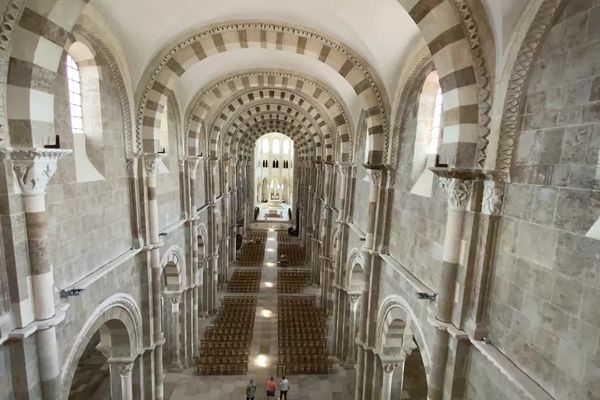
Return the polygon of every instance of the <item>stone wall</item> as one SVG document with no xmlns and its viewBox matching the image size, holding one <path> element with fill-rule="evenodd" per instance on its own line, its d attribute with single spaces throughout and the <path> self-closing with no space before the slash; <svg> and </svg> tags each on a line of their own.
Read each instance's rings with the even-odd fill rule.
<svg viewBox="0 0 600 400">
<path fill-rule="evenodd" d="M 163 160 L 164 168 L 160 168 L 157 180 L 157 194 L 159 218 L 159 227 L 161 230 L 170 225 L 180 220 L 181 216 L 180 187 L 180 171 L 178 151 L 178 122 L 176 117 L 175 108 L 171 101 L 167 108 L 168 112 L 169 144 L 167 156 Z"/>
<path fill-rule="evenodd" d="M 126 251 L 132 246 L 131 233 L 129 188 L 124 151 L 124 135 L 122 122 L 120 101 L 112 80 L 102 59 L 98 56 L 96 61 L 102 76 L 100 80 L 102 119 L 104 170 L 104 179 L 90 182 L 77 182 L 74 157 L 71 155 L 60 161 L 60 167 L 48 186 L 46 195 L 49 220 L 48 242 L 51 261 L 54 265 L 56 285 L 61 288 L 74 282 Z M 56 130 L 61 136 L 63 148 L 73 148 L 73 135 L 71 131 L 64 63 L 60 67 L 55 86 L 55 122 Z"/>
<path fill-rule="evenodd" d="M 412 178 L 413 159 L 419 111 L 419 99 L 424 81 L 430 69 L 423 70 L 413 85 L 407 98 L 405 113 L 399 116 L 401 123 L 399 129 L 393 133 L 400 136 L 399 163 L 395 181 L 392 217 L 390 223 L 390 236 L 389 251 L 391 255 L 420 280 L 435 291 L 438 287 L 441 264 L 441 251 L 444 238 L 447 203 L 446 196 L 439 187 L 437 178 L 433 179 L 433 192 L 430 198 L 411 194 L 411 189 L 419 176 Z"/>
<path fill-rule="evenodd" d="M 600 397 L 599 369 L 600 317 L 598 302 L 600 298 L 600 243 L 597 236 L 593 238 L 590 229 L 600 216 L 600 180 L 597 172 L 600 144 L 600 54 L 599 4 L 591 1 L 569 1 L 549 34 L 533 67 L 527 90 L 526 107 L 511 174 L 512 183 L 507 189 L 494 279 L 490 317 L 492 343 L 557 399 L 586 399 Z"/>
</svg>

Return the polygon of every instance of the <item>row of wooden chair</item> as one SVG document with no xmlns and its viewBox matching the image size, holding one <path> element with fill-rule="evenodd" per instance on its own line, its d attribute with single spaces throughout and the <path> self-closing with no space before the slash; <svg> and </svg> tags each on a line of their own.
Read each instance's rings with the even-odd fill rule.
<svg viewBox="0 0 600 400">
<path fill-rule="evenodd" d="M 277 368 L 277 374 L 280 376 L 286 375 L 301 374 L 328 374 L 332 372 L 333 368 L 333 360 L 325 360 L 327 361 L 322 361 L 306 363 L 278 363 Z"/>
<path fill-rule="evenodd" d="M 256 310 L 256 297 L 240 296 L 225 296 L 217 312 L 217 317 L 213 320 L 214 325 L 206 328 L 200 348 L 200 355 L 197 366 L 198 375 L 235 375 L 247 373 L 247 364 L 253 329 Z"/>
<path fill-rule="evenodd" d="M 277 285 L 278 293 L 299 293 L 303 292 L 305 288 L 309 285 L 310 281 L 311 273 L 309 270 L 296 270 L 292 271 L 286 270 L 279 270 L 278 273 L 278 280 Z"/>
<path fill-rule="evenodd" d="M 305 257 L 304 254 L 304 249 L 300 242 L 278 242 L 278 248 L 279 266 L 294 266 L 303 265 Z"/>
<path fill-rule="evenodd" d="M 231 278 L 227 284 L 227 291 L 233 293 L 255 293 L 259 291 L 261 278 L 261 270 L 238 270 L 233 271 Z"/>
<path fill-rule="evenodd" d="M 278 374 L 319 374 L 331 372 L 332 363 L 326 350 L 327 336 L 327 329 L 325 315 L 323 311 L 316 307 L 316 300 L 314 296 L 278 296 Z"/>
<path fill-rule="evenodd" d="M 198 375 L 246 375 L 248 368 L 248 359 L 246 358 L 244 359 L 238 359 L 237 362 L 230 363 L 214 362 L 198 363 L 197 369 Z"/>
</svg>

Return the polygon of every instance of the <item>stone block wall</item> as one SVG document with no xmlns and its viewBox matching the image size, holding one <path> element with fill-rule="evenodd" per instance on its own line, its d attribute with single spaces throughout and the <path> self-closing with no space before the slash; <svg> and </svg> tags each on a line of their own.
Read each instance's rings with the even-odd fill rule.
<svg viewBox="0 0 600 400">
<path fill-rule="evenodd" d="M 600 218 L 600 178 L 598 171 L 600 140 L 600 34 L 598 22 L 600 15 L 600 3 L 591 1 L 569 1 L 548 35 L 533 68 L 528 86 L 525 113 L 511 172 L 511 182 L 506 192 L 493 287 L 490 323 L 492 343 L 557 399 L 586 399 L 600 397 L 598 374 L 600 366 L 600 314 L 598 306 L 600 299 L 600 238 L 589 229 Z"/>
<path fill-rule="evenodd" d="M 407 106 L 403 115 L 398 116 L 402 121 L 398 130 L 393 133 L 400 136 L 399 163 L 394 188 L 393 217 L 390 222 L 390 234 L 389 253 L 395 258 L 416 277 L 435 291 L 438 287 L 441 264 L 441 254 L 444 238 L 447 203 L 446 196 L 439 187 L 437 177 L 433 182 L 433 192 L 430 198 L 411 194 L 411 189 L 420 174 L 412 178 L 413 159 L 419 113 L 419 98 L 421 94 L 423 83 L 430 70 L 426 67 L 415 82 L 407 98 Z"/>
<path fill-rule="evenodd" d="M 168 110 L 169 146 L 167 156 L 163 159 L 163 163 L 166 168 L 160 168 L 157 178 L 157 194 L 159 218 L 159 228 L 163 229 L 180 220 L 182 214 L 181 210 L 180 193 L 180 171 L 178 149 L 178 126 L 174 107 L 170 106 L 166 109 Z"/>
<path fill-rule="evenodd" d="M 99 70 L 102 74 L 100 81 L 100 92 L 101 96 L 104 169 L 104 179 L 90 182 L 77 182 L 74 157 L 71 155 L 60 161 L 60 167 L 48 186 L 46 198 L 49 220 L 48 242 L 51 261 L 54 266 L 56 285 L 60 288 L 67 286 L 125 252 L 132 245 L 131 234 L 129 187 L 128 178 L 125 161 L 123 126 L 120 111 L 120 101 L 114 84 L 102 59 L 98 56 L 97 61 Z M 60 68 L 55 85 L 55 121 L 56 131 L 61 134 L 62 147 L 73 148 L 73 135 L 71 131 L 64 63 Z"/>
</svg>

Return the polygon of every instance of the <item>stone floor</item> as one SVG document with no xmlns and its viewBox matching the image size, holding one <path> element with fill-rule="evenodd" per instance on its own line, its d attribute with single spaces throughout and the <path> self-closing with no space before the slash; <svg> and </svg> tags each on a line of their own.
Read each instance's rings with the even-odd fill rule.
<svg viewBox="0 0 600 400">
<path fill-rule="evenodd" d="M 177 400 L 200 399 L 205 400 L 238 400 L 245 399 L 245 386 L 252 377 L 257 383 L 257 400 L 266 399 L 265 382 L 269 375 L 276 376 L 277 354 L 277 269 L 276 265 L 277 255 L 277 232 L 270 231 L 267 238 L 260 290 L 258 294 L 257 311 L 250 352 L 248 374 L 244 376 L 197 376 L 194 369 L 189 369 L 179 373 L 168 373 L 165 378 L 165 399 Z M 293 400 L 335 400 L 350 399 L 354 397 L 354 388 L 355 370 L 346 370 L 338 366 L 331 375 L 296 375 L 288 376 L 290 383 L 289 398 Z"/>
</svg>

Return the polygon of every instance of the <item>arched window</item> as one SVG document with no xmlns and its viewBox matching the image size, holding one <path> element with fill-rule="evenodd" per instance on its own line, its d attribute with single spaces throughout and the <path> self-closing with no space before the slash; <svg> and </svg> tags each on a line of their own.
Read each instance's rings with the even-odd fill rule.
<svg viewBox="0 0 600 400">
<path fill-rule="evenodd" d="M 69 105 L 71 121 L 71 129 L 73 133 L 83 133 L 83 114 L 81 90 L 81 77 L 78 65 L 74 60 L 71 55 L 66 55 L 66 66 L 68 89 Z"/>
<path fill-rule="evenodd" d="M 102 112 L 102 106 L 100 90 L 101 72 L 98 66 L 96 56 L 92 49 L 82 42 L 76 41 L 69 47 L 64 60 L 65 64 L 66 86 L 69 109 L 71 130 L 73 134 L 73 154 L 75 162 L 75 177 L 78 182 L 87 182 L 104 180 L 105 164 L 104 138 Z"/>
<path fill-rule="evenodd" d="M 168 154 L 169 150 L 169 129 L 168 112 L 168 108 L 166 104 L 161 115 L 160 128 L 160 148 L 162 152 L 163 148 Z"/>
<path fill-rule="evenodd" d="M 290 141 L 286 139 L 286 140 L 283 141 L 283 154 L 288 154 L 290 149 Z"/>
<path fill-rule="evenodd" d="M 443 105 L 441 89 L 437 72 L 433 71 L 426 76 L 421 91 L 418 97 L 418 108 L 412 165 L 412 172 L 411 176 L 414 182 L 411 193 L 421 196 L 428 197 L 432 196 L 434 174 L 428 168 L 435 165 L 435 159 L 438 151 L 443 123 Z"/>
<path fill-rule="evenodd" d="M 280 150 L 280 143 L 279 139 L 273 139 L 272 146 L 272 153 L 275 154 L 279 154 Z"/>
<path fill-rule="evenodd" d="M 441 128 L 442 104 L 442 96 L 441 87 L 438 87 L 438 90 L 436 94 L 435 103 L 433 113 L 433 118 L 430 143 L 428 149 L 428 154 L 437 154 L 438 152 L 439 141 Z"/>
<path fill-rule="evenodd" d="M 263 139 L 262 142 L 262 152 L 264 153 L 268 153 L 269 151 L 269 140 L 267 139 Z"/>
</svg>

